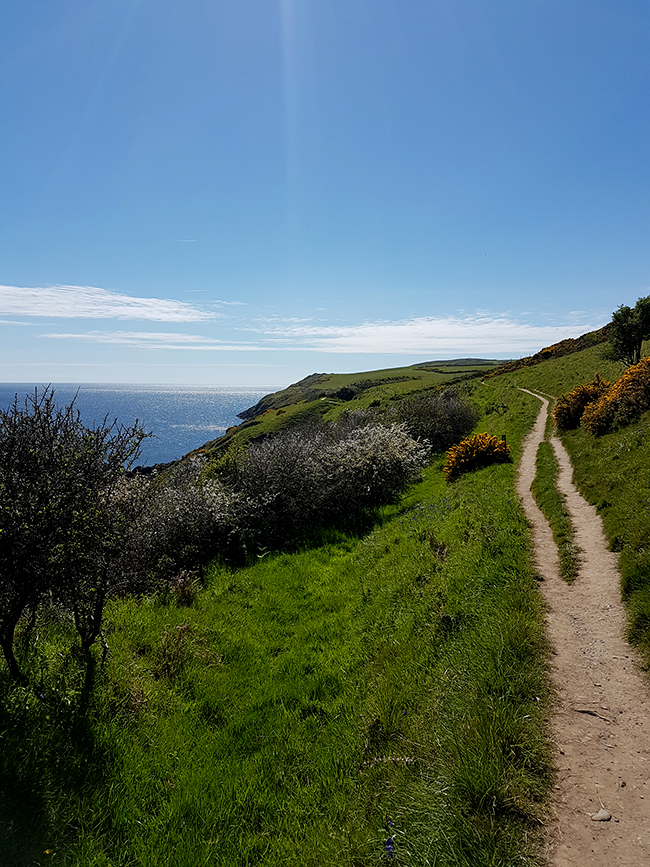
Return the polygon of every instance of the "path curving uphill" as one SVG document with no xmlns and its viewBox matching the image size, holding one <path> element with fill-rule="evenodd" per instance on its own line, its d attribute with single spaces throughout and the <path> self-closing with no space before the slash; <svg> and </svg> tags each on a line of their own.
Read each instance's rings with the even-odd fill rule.
<svg viewBox="0 0 650 867">
<path fill-rule="evenodd" d="M 640 671 L 636 653 L 624 639 L 625 613 L 621 600 L 617 556 L 608 550 L 599 515 L 573 487 L 571 459 L 557 437 L 550 439 L 561 469 L 557 486 L 565 496 L 583 558 L 577 580 L 570 586 L 560 578 L 558 554 L 550 527 L 531 495 L 538 446 L 544 436 L 549 401 L 534 394 L 543 403 L 535 425 L 525 442 L 518 478 L 518 493 L 533 530 L 536 565 L 541 578 L 540 587 L 548 606 L 547 631 L 552 650 L 551 673 L 556 691 L 551 727 L 556 749 L 556 784 L 552 803 L 554 815 L 547 828 L 547 858 L 554 867 L 639 867 L 650 864 L 650 686 Z"/>
</svg>

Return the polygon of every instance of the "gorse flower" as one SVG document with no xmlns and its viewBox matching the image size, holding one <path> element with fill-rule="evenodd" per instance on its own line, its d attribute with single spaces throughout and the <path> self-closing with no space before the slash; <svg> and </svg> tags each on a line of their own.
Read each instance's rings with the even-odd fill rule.
<svg viewBox="0 0 650 867">
<path fill-rule="evenodd" d="M 511 451 L 505 441 L 487 433 L 481 433 L 465 439 L 450 448 L 446 453 L 447 459 L 443 469 L 447 481 L 451 481 L 463 473 L 495 463 L 502 463 L 511 461 Z"/>
<path fill-rule="evenodd" d="M 646 357 L 631 367 L 597 400 L 587 406 L 582 415 L 581 424 L 592 435 L 599 436 L 638 420 L 643 413 L 650 408 L 650 357 Z"/>
<path fill-rule="evenodd" d="M 553 419 L 558 430 L 563 431 L 573 429 L 579 426 L 581 418 L 587 406 L 603 397 L 611 387 L 611 383 L 605 380 L 601 380 L 597 373 L 595 378 L 586 385 L 580 385 L 566 395 L 560 395 L 553 410 Z"/>
</svg>

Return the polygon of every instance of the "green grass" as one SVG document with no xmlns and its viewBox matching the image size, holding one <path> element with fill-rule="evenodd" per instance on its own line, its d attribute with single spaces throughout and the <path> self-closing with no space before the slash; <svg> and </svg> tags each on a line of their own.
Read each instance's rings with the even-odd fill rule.
<svg viewBox="0 0 650 867">
<path fill-rule="evenodd" d="M 571 584 L 578 575 L 580 563 L 580 550 L 576 545 L 574 539 L 574 527 L 569 513 L 566 507 L 565 498 L 557 489 L 557 479 L 559 472 L 559 466 L 551 444 L 546 441 L 539 444 L 536 460 L 536 476 L 530 489 L 538 505 L 550 524 L 559 555 L 561 577 Z"/>
<path fill-rule="evenodd" d="M 628 608 L 628 629 L 630 639 L 645 651 L 646 664 L 650 666 L 650 413 L 646 412 L 639 422 L 618 431 L 596 439 L 581 430 L 569 432 L 562 437 L 575 467 L 574 481 L 587 500 L 596 506 L 603 520 L 604 528 L 612 550 L 619 552 L 619 567 L 622 578 L 622 592 Z"/>
<path fill-rule="evenodd" d="M 646 667 L 650 668 L 650 413 L 646 412 L 638 423 L 596 439 L 581 429 L 562 434 L 562 440 L 569 453 L 574 469 L 574 483 L 589 502 L 596 506 L 603 520 L 605 532 L 612 550 L 619 552 L 619 568 L 622 578 L 621 587 L 628 614 L 628 637 L 644 651 Z M 602 347 L 596 346 L 582 352 L 490 380 L 495 383 L 502 381 L 503 387 L 516 385 L 541 390 L 556 396 L 592 379 L 596 372 L 613 381 L 625 370 L 621 363 L 603 361 Z M 650 354 L 650 341 L 643 344 L 643 355 Z"/>
<path fill-rule="evenodd" d="M 496 377 L 491 382 L 503 381 L 557 397 L 572 390 L 579 385 L 591 381 L 597 372 L 603 379 L 614 381 L 620 377 L 625 370 L 625 365 L 621 362 L 610 361 L 605 357 L 607 344 L 599 344 L 588 349 L 557 359 L 553 359 L 534 366 L 523 368 L 514 373 Z M 650 355 L 650 340 L 643 343 L 643 355 Z"/>
<path fill-rule="evenodd" d="M 332 532 L 321 548 L 263 557 L 249 568 L 233 571 L 214 564 L 191 607 L 181 608 L 152 599 L 112 602 L 106 616 L 111 656 L 86 682 L 79 661 L 67 649 L 69 627 L 54 620 L 39 623 L 26 665 L 33 686 L 15 689 L 3 678 L 0 693 L 2 796 L 0 800 L 0 863 L 24 865 L 56 862 L 63 865 L 127 867 L 134 865 L 382 865 L 502 865 L 538 863 L 537 828 L 551 780 L 545 730 L 548 700 L 543 612 L 530 561 L 530 534 L 514 491 L 516 465 L 492 466 L 445 485 L 439 457 L 401 502 L 384 510 L 376 527 L 361 539 Z M 489 410 L 478 429 L 507 435 L 516 457 L 537 410 L 538 401 L 510 387 L 473 385 L 474 399 Z M 395 857 L 387 857 L 387 837 L 393 841 Z"/>
</svg>

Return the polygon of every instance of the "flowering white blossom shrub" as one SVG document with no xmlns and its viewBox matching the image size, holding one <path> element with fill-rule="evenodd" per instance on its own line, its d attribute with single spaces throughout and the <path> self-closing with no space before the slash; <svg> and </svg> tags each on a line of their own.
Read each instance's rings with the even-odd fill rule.
<svg viewBox="0 0 650 867">
<path fill-rule="evenodd" d="M 236 506 L 239 535 L 274 547 L 286 540 L 298 538 L 313 528 L 337 521 L 345 523 L 357 520 L 364 511 L 390 501 L 417 478 L 428 457 L 428 446 L 413 439 L 402 425 L 363 424 L 363 417 L 358 417 L 361 426 L 354 427 L 348 418 L 337 424 L 311 426 L 286 432 L 252 445 L 239 460 L 230 480 L 233 489 L 243 497 Z"/>
<path fill-rule="evenodd" d="M 152 583 L 169 586 L 181 570 L 194 570 L 213 556 L 239 560 L 258 548 L 277 548 L 304 538 L 315 529 L 332 524 L 354 526 L 366 512 L 394 499 L 417 479 L 428 458 L 429 446 L 411 437 L 404 424 L 381 425 L 370 416 L 355 412 L 333 424 L 316 424 L 288 430 L 252 444 L 236 453 L 220 477 L 210 473 L 204 457 L 183 461 L 172 472 L 150 483 L 147 506 L 137 528 L 133 560 L 146 563 Z"/>
<path fill-rule="evenodd" d="M 147 483 L 146 505 L 133 529 L 132 562 L 140 565 L 140 571 L 148 574 L 150 583 L 170 582 L 181 570 L 192 570 L 198 568 L 211 556 L 226 549 L 228 537 L 232 530 L 233 506 L 237 496 L 216 478 L 203 479 L 204 457 L 181 462 L 167 476 Z"/>
</svg>

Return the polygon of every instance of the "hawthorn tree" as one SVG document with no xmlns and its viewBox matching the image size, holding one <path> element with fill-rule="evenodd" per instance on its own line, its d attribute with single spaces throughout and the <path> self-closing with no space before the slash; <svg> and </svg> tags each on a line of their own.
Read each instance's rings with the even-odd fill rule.
<svg viewBox="0 0 650 867">
<path fill-rule="evenodd" d="M 639 363 L 641 356 L 642 342 L 650 338 L 650 295 L 643 298 L 639 298 L 634 308 L 622 304 L 613 314 L 612 321 L 612 331 L 609 342 L 610 350 L 609 354 L 612 359 L 624 361 L 628 365 Z"/>
<path fill-rule="evenodd" d="M 105 599 L 125 579 L 119 565 L 124 553 L 122 543 L 138 503 L 125 489 L 125 471 L 139 456 L 143 439 L 148 436 L 137 422 L 129 428 L 105 421 L 91 429 L 84 425 L 73 401 L 63 409 L 56 406 L 52 389 L 45 389 L 39 396 L 37 389 L 20 407 L 17 396 L 9 409 L 0 411 L 0 646 L 13 679 L 21 680 L 21 672 L 14 653 L 14 635 L 21 616 L 28 611 L 34 612 L 46 596 L 72 614 L 84 651 L 88 650 L 99 634 Z"/>
</svg>

